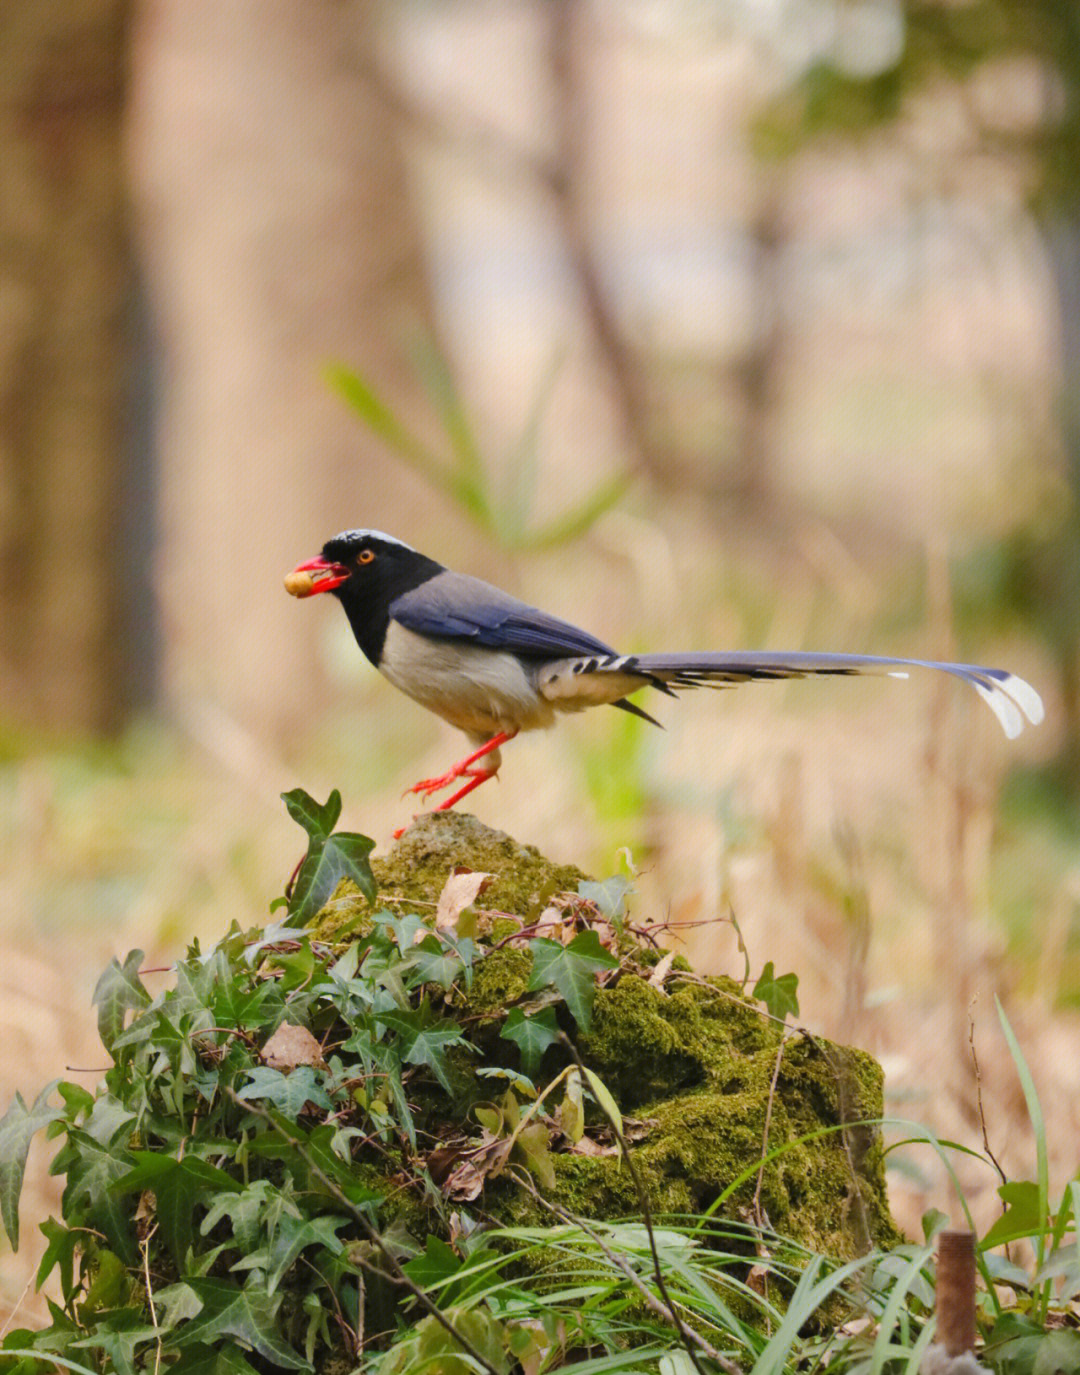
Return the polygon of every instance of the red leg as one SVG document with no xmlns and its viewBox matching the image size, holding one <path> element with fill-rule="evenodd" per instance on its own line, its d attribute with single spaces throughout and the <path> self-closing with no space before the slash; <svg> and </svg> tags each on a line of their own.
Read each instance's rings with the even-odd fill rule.
<svg viewBox="0 0 1080 1375">
<path fill-rule="evenodd" d="M 468 783 L 436 807 L 435 810 L 446 810 L 451 808 L 464 797 L 487 780 L 496 776 L 496 771 L 472 770 Z"/>
<path fill-rule="evenodd" d="M 458 779 L 464 777 L 470 778 L 470 782 L 447 802 L 440 804 L 440 811 L 448 807 L 493 775 L 494 771 L 476 770 L 472 768 L 478 761 L 510 740 L 516 732 L 499 732 L 470 755 L 457 763 L 443 775 L 434 778 L 421 780 L 406 792 L 423 793 L 426 797 L 450 785 Z"/>
</svg>

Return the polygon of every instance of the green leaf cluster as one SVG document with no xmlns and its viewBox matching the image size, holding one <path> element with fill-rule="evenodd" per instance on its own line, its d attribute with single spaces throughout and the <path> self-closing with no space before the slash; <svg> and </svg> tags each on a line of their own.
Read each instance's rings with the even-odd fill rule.
<svg viewBox="0 0 1080 1375">
<path fill-rule="evenodd" d="M 523 1119 L 516 1098 L 537 1098 L 531 1079 L 547 1056 L 557 1079 L 567 1057 L 555 1060 L 560 1034 L 588 1026 L 597 973 L 617 969 L 620 960 L 586 930 L 568 944 L 522 937 L 532 962 L 528 1005 L 474 1022 L 466 1003 L 476 970 L 497 945 L 467 911 L 452 928 L 436 929 L 419 914 L 378 909 L 366 837 L 336 830 L 342 803 L 336 790 L 322 805 L 298 788 L 282 798 L 309 841 L 278 920 L 250 932 L 235 925 L 207 952 L 193 945 L 160 992 L 150 988 L 137 950 L 106 968 L 95 991 L 99 1030 L 111 1064 L 96 1090 L 54 1081 L 30 1105 L 18 1094 L 0 1123 L 0 1214 L 12 1245 L 19 1243 L 18 1205 L 31 1138 L 43 1131 L 60 1142 L 51 1170 L 65 1180 L 61 1216 L 40 1225 L 48 1244 L 36 1278 L 57 1277 L 61 1299 L 46 1330 L 9 1332 L 4 1349 L 39 1353 L 41 1367 L 68 1359 L 129 1374 L 167 1364 L 174 1370 L 314 1369 L 317 1351 L 357 1357 L 374 1320 L 387 1341 L 408 1294 L 406 1265 L 429 1233 L 450 1235 L 453 1205 L 432 1181 L 425 1158 L 447 1122 L 461 1122 L 474 1104 L 480 1121 L 495 1123 L 519 1170 L 549 1181 L 548 1128 L 534 1111 Z M 316 939 L 303 924 L 332 898 L 345 880 L 368 900 L 368 913 L 337 946 Z M 482 1107 L 492 1080 L 501 1080 L 502 1108 Z"/>
</svg>

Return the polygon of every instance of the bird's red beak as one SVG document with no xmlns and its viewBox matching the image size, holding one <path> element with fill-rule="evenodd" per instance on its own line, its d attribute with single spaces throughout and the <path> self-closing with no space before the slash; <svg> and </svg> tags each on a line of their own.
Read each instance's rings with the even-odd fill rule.
<svg viewBox="0 0 1080 1375">
<path fill-rule="evenodd" d="M 299 563 L 286 577 L 284 581 L 285 588 L 291 595 L 301 598 L 332 590 L 345 582 L 350 576 L 350 570 L 343 565 L 331 562 L 320 555 L 305 562 Z"/>
</svg>

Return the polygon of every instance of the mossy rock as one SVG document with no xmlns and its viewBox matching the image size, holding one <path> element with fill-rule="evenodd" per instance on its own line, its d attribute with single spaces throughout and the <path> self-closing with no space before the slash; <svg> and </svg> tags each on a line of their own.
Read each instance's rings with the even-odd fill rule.
<svg viewBox="0 0 1080 1375">
<path fill-rule="evenodd" d="M 644 1184 L 655 1213 L 696 1213 L 717 1205 L 720 1215 L 742 1221 L 765 1218 L 773 1229 L 814 1250 L 845 1258 L 900 1240 L 886 1200 L 881 1138 L 876 1128 L 853 1125 L 882 1117 L 882 1071 L 871 1055 L 782 1027 L 732 979 L 675 973 L 661 990 L 636 973 L 622 972 L 616 982 L 597 991 L 590 1030 L 582 1034 L 562 1004 L 557 1009 L 561 1027 L 573 1037 L 584 1063 L 601 1077 L 625 1116 L 647 1125 L 631 1147 L 633 1173 L 613 1155 L 552 1154 L 556 1185 L 549 1200 L 576 1214 L 605 1220 L 640 1213 L 637 1182 Z M 461 867 L 494 875 L 479 904 L 487 912 L 509 913 L 524 921 L 535 918 L 556 893 L 574 893 L 585 874 L 573 867 L 553 864 L 537 851 L 463 813 L 422 815 L 374 868 L 379 887 L 379 904 L 430 916 L 448 875 Z M 515 1050 L 496 1034 L 505 1011 L 526 997 L 533 959 L 528 949 L 503 944 L 477 961 L 473 985 L 456 1003 L 472 1020 L 481 1057 L 461 1057 L 459 1071 L 474 1076 L 472 1090 L 428 1104 L 434 1118 L 457 1112 L 459 1130 L 475 1130 L 467 1116 L 472 1103 L 492 1097 L 491 1083 L 474 1079 L 476 1065 L 515 1064 Z M 530 1195 L 500 1179 L 491 1183 L 482 1201 L 486 1212 L 509 1224 L 551 1222 L 551 1214 Z M 312 925 L 325 940 L 341 929 L 363 930 L 369 908 L 359 894 L 340 891 Z M 568 1061 L 556 1045 L 544 1057 L 538 1083 L 547 1083 Z"/>
<path fill-rule="evenodd" d="M 379 905 L 414 910 L 423 915 L 431 915 L 449 874 L 462 867 L 493 875 L 483 894 L 483 908 L 527 918 L 538 916 L 550 897 L 561 892 L 574 892 L 585 874 L 575 866 L 554 864 L 532 846 L 523 845 L 504 833 L 487 827 L 471 815 L 452 811 L 421 814 L 396 842 L 388 856 L 372 858 L 371 864 L 379 889 Z M 369 908 L 353 884 L 343 881 L 331 902 L 309 923 L 313 935 L 330 940 L 341 928 L 362 929 Z"/>
</svg>

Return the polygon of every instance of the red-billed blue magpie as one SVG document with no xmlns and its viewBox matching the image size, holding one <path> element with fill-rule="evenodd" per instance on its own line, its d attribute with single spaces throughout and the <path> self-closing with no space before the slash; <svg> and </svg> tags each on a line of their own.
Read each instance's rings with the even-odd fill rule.
<svg viewBox="0 0 1080 1375">
<path fill-rule="evenodd" d="M 732 686 L 750 680 L 871 674 L 905 677 L 910 667 L 945 671 L 970 684 L 991 707 L 1009 738 L 1043 717 L 1043 703 L 1028 682 L 1005 670 L 945 662 L 830 653 L 733 651 L 622 655 L 587 632 L 531 606 L 477 578 L 452 571 L 396 538 L 376 530 L 354 529 L 328 540 L 319 556 L 299 564 L 285 579 L 286 590 L 298 598 L 329 591 L 342 603 L 359 646 L 371 663 L 397 688 L 462 731 L 477 748 L 443 775 L 417 783 L 411 790 L 428 796 L 462 779 L 468 780 L 438 808 L 447 809 L 499 771 L 501 746 L 521 731 L 552 726 L 560 713 L 607 703 L 653 720 L 627 696 L 646 686 L 674 696 L 679 688 Z"/>
</svg>

